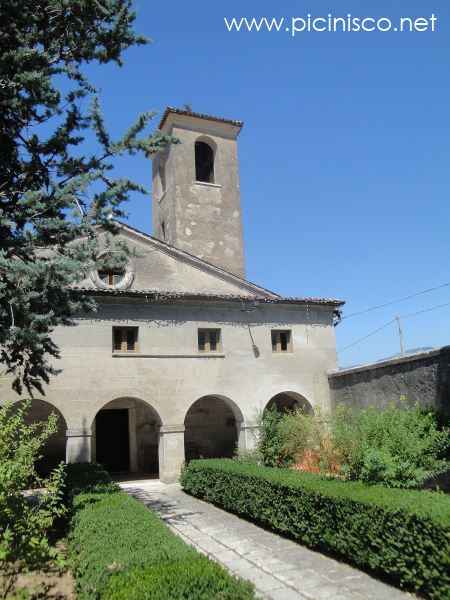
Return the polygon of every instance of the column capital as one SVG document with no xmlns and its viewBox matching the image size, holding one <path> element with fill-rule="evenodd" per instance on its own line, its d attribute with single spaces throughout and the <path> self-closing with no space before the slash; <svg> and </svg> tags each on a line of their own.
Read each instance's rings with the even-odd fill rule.
<svg viewBox="0 0 450 600">
<path fill-rule="evenodd" d="M 240 421 L 240 426 L 241 430 L 260 429 L 261 427 L 260 423 L 246 421 L 242 421 L 241 423 Z"/>
<path fill-rule="evenodd" d="M 178 424 L 174 425 L 162 425 L 160 428 L 160 433 L 164 434 L 169 433 L 184 433 L 185 431 L 185 425 L 183 424 Z"/>
<path fill-rule="evenodd" d="M 72 437 L 91 437 L 93 433 L 89 430 L 82 428 L 68 428 L 66 431 L 66 436 L 67 438 Z"/>
</svg>

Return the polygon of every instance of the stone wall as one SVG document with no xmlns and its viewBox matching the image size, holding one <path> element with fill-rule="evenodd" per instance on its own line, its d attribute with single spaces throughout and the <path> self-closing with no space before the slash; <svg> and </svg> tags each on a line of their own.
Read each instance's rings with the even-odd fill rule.
<svg viewBox="0 0 450 600">
<path fill-rule="evenodd" d="M 240 198 L 240 191 L 237 146 L 237 137 L 240 127 L 230 124 L 200 119 L 191 116 L 173 115 L 166 121 L 164 132 L 174 136 L 182 143 L 170 146 L 165 157 L 157 157 L 153 163 L 153 230 L 156 236 L 181 249 L 239 276 L 244 276 L 245 271 Z M 205 141 L 214 151 L 214 183 L 196 181 L 195 162 L 195 141 Z M 160 158 L 165 158 L 165 170 L 166 190 L 162 190 L 160 174 Z M 164 225 L 164 236 L 162 229 L 162 221 Z"/>
<path fill-rule="evenodd" d="M 392 402 L 400 403 L 402 398 L 406 398 L 409 404 L 419 403 L 422 407 L 430 407 L 445 415 L 450 415 L 450 345 L 438 349 L 352 368 L 329 373 L 329 381 L 333 406 L 344 404 L 354 407 L 362 407 L 373 405 L 381 408 Z"/>
</svg>

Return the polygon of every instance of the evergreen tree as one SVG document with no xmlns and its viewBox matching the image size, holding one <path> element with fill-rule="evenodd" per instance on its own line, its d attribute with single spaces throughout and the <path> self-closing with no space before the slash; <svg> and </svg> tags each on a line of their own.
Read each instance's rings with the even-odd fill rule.
<svg viewBox="0 0 450 600">
<path fill-rule="evenodd" d="M 145 44 L 146 40 L 132 30 L 135 19 L 130 0 L 3 0 L 0 4 L 0 185 L 0 361 L 5 372 L 13 376 L 13 387 L 17 392 L 39 390 L 56 371 L 51 362 L 60 354 L 51 336 L 54 326 L 71 324 L 73 316 L 79 311 L 95 309 L 93 301 L 77 294 L 70 286 L 84 279 L 95 263 L 98 251 L 97 235 L 100 226 L 113 234 L 116 229 L 112 218 L 124 216 L 122 205 L 132 191 L 146 191 L 134 182 L 114 176 L 112 160 L 118 155 L 142 152 L 149 156 L 173 141 L 158 131 L 150 136 L 142 133 L 154 113 L 143 113 L 120 140 L 112 140 L 105 127 L 95 89 L 83 73 L 83 67 L 89 62 L 122 64 L 122 53 L 131 46 Z M 90 130 L 95 132 L 99 151 L 88 154 L 83 151 L 83 143 Z M 121 246 L 116 254 L 118 262 L 125 259 L 126 249 Z"/>
</svg>

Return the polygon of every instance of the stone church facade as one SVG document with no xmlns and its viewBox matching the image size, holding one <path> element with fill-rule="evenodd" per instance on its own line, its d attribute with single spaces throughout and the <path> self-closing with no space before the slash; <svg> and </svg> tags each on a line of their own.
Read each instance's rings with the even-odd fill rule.
<svg viewBox="0 0 450 600">
<path fill-rule="evenodd" d="M 153 160 L 153 237 L 124 224 L 118 234 L 135 252 L 124 271 L 94 272 L 79 286 L 79 293 L 95 296 L 99 311 L 78 317 L 75 327 L 60 327 L 53 335 L 62 352 L 57 365 L 62 373 L 53 379 L 42 398 L 33 399 L 31 419 L 38 419 L 55 410 L 59 417 L 59 432 L 48 442 L 47 460 L 96 461 L 104 463 L 110 470 L 156 474 L 165 482 L 176 480 L 184 461 L 196 457 L 231 456 L 237 447 L 248 450 L 254 446 L 259 415 L 270 403 L 285 406 L 302 405 L 307 411 L 331 406 L 327 372 L 336 368 L 334 323 L 343 302 L 324 298 L 285 298 L 245 279 L 237 149 L 237 138 L 243 123 L 170 108 L 165 111 L 160 127 L 163 132 L 172 134 L 181 140 Z M 2 382 L 1 397 L 11 397 L 9 382 Z"/>
</svg>

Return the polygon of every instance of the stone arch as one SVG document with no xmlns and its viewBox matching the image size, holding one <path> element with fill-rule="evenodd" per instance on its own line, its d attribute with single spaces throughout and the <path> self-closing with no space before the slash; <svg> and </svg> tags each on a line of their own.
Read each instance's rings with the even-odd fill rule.
<svg viewBox="0 0 450 600">
<path fill-rule="evenodd" d="M 29 425 L 47 420 L 52 413 L 57 416 L 57 431 L 48 438 L 42 452 L 42 457 L 37 464 L 37 470 L 40 475 L 48 475 L 60 462 L 65 462 L 66 456 L 66 434 L 68 429 L 66 420 L 61 411 L 55 406 L 49 402 L 41 399 L 32 399 L 30 409 L 25 413 L 24 422 Z"/>
<path fill-rule="evenodd" d="M 122 397 L 110 401 L 100 408 L 93 419 L 92 428 L 92 456 L 93 460 L 102 464 L 111 472 L 125 472 L 140 473 L 157 476 L 159 471 L 159 433 L 161 425 L 161 419 L 155 408 L 143 400 L 132 397 Z"/>
<path fill-rule="evenodd" d="M 269 400 L 264 409 L 265 410 L 275 408 L 282 413 L 291 411 L 301 409 L 308 414 L 313 414 L 313 408 L 309 401 L 303 396 L 296 392 L 288 391 L 284 391 L 276 394 Z"/>
<path fill-rule="evenodd" d="M 195 167 L 196 181 L 210 183 L 214 183 L 215 179 L 214 165 L 215 159 L 215 143 L 201 135 L 195 142 Z"/>
<path fill-rule="evenodd" d="M 185 457 L 187 461 L 197 458 L 213 458 L 232 457 L 237 449 L 240 428 L 243 418 L 241 410 L 232 400 L 224 396 L 211 394 L 203 396 L 195 401 L 186 413 L 184 422 L 185 428 Z"/>
</svg>

